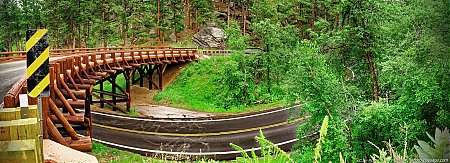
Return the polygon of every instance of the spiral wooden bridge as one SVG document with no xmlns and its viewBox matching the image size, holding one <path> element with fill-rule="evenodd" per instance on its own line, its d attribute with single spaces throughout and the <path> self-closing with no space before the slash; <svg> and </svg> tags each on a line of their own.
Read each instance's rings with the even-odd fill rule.
<svg viewBox="0 0 450 163">
<path fill-rule="evenodd" d="M 116 48 L 90 48 L 68 49 L 51 50 L 50 73 L 50 97 L 42 97 L 42 117 L 43 139 L 51 139 L 59 143 L 81 151 L 89 151 L 92 149 L 91 138 L 92 130 L 91 109 L 90 107 L 92 103 L 100 103 L 100 107 L 105 107 L 105 103 L 115 110 L 119 110 L 123 112 L 129 112 L 131 97 L 130 88 L 131 84 L 139 82 L 140 86 L 144 87 L 144 80 L 148 80 L 148 88 L 162 90 L 162 82 L 165 69 L 168 64 L 197 61 L 197 53 L 196 49 L 184 48 L 160 47 L 120 47 Z M 2 118 L 0 121 L 8 121 L 20 119 L 22 118 L 15 108 L 20 106 L 19 95 L 28 93 L 26 78 L 24 77 L 12 87 L 4 98 L 4 109 L 0 109 L 0 111 L 11 110 L 13 118 Z M 22 59 L 25 52 L 8 52 L 0 54 L 9 59 Z M 124 89 L 117 83 L 116 78 L 122 74 L 126 81 L 126 85 Z M 0 141 L 8 141 L 20 139 L 21 138 L 2 137 L 0 134 Z M 28 97 L 29 105 L 37 105 L 37 99 Z M 111 83 L 112 88 L 109 90 L 105 90 L 105 82 Z M 83 136 L 79 135 L 75 130 L 80 131 L 85 131 Z M 153 75 L 158 77 L 159 82 L 154 81 Z M 120 108 L 117 103 L 126 103 Z M 10 54 L 19 54 L 19 56 L 11 57 Z M 35 108 L 35 106 L 30 106 L 30 108 Z M 7 130 L 12 132 L 12 128 Z M 98 85 L 97 89 L 93 88 Z"/>
</svg>

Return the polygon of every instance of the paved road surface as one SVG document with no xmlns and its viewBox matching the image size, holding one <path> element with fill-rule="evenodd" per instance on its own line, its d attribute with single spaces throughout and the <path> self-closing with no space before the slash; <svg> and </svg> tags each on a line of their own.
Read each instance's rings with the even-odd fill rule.
<svg viewBox="0 0 450 163">
<path fill-rule="evenodd" d="M 253 148 L 260 147 L 254 139 L 254 137 L 259 135 L 260 128 L 264 133 L 266 138 L 274 143 L 279 145 L 283 150 L 288 150 L 296 142 L 297 124 L 304 122 L 310 116 L 304 116 L 292 119 L 291 124 L 287 120 L 298 111 L 298 106 L 291 109 L 276 109 L 258 113 L 233 117 L 214 119 L 192 119 L 188 118 L 184 119 L 151 119 L 128 117 L 107 114 L 96 112 L 92 112 L 93 124 L 93 138 L 102 143 L 115 147 L 146 155 L 160 155 L 162 154 L 178 158 L 207 157 L 215 159 L 232 159 L 241 154 L 232 148 L 229 144 L 234 143 L 249 151 Z"/>
<path fill-rule="evenodd" d="M 13 85 L 21 78 L 25 75 L 26 65 L 26 61 L 24 60 L 25 61 L 21 61 L 5 63 L 0 64 L 0 104 L 3 103 L 3 98 Z"/>
</svg>

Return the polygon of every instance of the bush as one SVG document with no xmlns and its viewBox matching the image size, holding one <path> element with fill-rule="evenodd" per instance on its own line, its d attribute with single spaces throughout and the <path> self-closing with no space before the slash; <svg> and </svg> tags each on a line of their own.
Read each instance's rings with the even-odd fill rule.
<svg viewBox="0 0 450 163">
<path fill-rule="evenodd" d="M 374 145 L 378 146 L 383 146 L 383 141 L 391 140 L 392 146 L 400 146 L 404 144 L 405 138 L 410 149 L 414 141 L 423 137 L 423 133 L 426 129 L 426 122 L 417 119 L 419 112 L 399 105 L 394 105 L 381 102 L 378 103 L 373 103 L 367 106 L 363 106 L 361 110 L 358 110 L 354 116 L 351 124 L 353 140 L 352 145 L 357 159 L 369 159 L 370 154 L 379 152 Z M 404 133 L 407 127 L 408 134 Z M 368 142 L 373 142 L 373 145 Z"/>
</svg>

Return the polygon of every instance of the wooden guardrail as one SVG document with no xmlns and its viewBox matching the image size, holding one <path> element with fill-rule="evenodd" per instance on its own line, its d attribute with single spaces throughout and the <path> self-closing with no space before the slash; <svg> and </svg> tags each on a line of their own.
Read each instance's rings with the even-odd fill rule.
<svg viewBox="0 0 450 163">
<path fill-rule="evenodd" d="M 85 48 L 65 49 L 53 49 L 49 52 L 53 55 L 70 55 L 76 53 L 81 53 L 92 52 L 101 51 L 122 50 L 145 49 L 169 49 L 173 47 L 163 46 L 138 46 L 134 47 L 109 47 L 89 48 Z M 26 51 L 15 51 L 13 52 L 0 52 L 0 63 L 3 62 L 8 62 L 20 60 L 24 60 L 26 56 Z"/>
<path fill-rule="evenodd" d="M 156 47 L 117 47 L 115 48 L 89 48 L 51 50 L 50 73 L 50 97 L 42 97 L 43 135 L 46 139 L 50 138 L 59 143 L 81 151 L 90 151 L 92 148 L 91 140 L 92 128 L 92 121 L 90 113 L 92 103 L 100 103 L 100 107 L 105 107 L 105 104 L 111 106 L 115 110 L 119 110 L 125 112 L 129 112 L 131 107 L 131 93 L 130 89 L 131 83 L 138 82 L 142 88 L 144 80 L 148 80 L 148 85 L 149 89 L 156 88 L 160 90 L 162 89 L 163 74 L 167 65 L 175 63 L 197 61 L 196 49 L 186 48 Z M 4 98 L 4 108 L 16 108 L 19 104 L 19 95 L 27 93 L 26 79 L 23 77 L 12 87 Z M 123 75 L 126 80 L 126 85 L 124 89 L 118 84 L 116 80 L 119 75 Z M 75 132 L 74 125 L 81 126 L 85 131 L 84 136 L 80 136 Z M 111 90 L 106 90 L 103 82 L 110 82 L 112 87 Z M 37 99 L 28 97 L 28 100 L 31 105 L 37 104 Z M 153 74 L 158 76 L 159 84 L 154 81 Z M 126 103 L 125 109 L 116 103 Z M 99 85 L 100 89 L 94 89 L 94 85 Z M 62 127 L 58 127 L 54 124 L 61 124 Z M 137 80 L 135 74 L 139 74 Z"/>
<path fill-rule="evenodd" d="M 199 52 L 203 55 L 206 55 L 211 56 L 219 54 L 228 54 L 236 51 L 234 50 L 202 50 Z"/>
</svg>

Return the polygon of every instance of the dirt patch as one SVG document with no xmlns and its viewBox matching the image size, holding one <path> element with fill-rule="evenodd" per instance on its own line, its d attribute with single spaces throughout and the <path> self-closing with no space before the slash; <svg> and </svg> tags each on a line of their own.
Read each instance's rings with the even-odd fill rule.
<svg viewBox="0 0 450 163">
<path fill-rule="evenodd" d="M 153 118 L 205 118 L 210 117 L 215 115 L 211 113 L 207 113 L 195 111 L 192 111 L 181 109 L 171 107 L 154 105 L 138 105 L 140 106 L 135 106 L 135 108 L 138 113 L 138 115 L 145 116 Z"/>
</svg>

